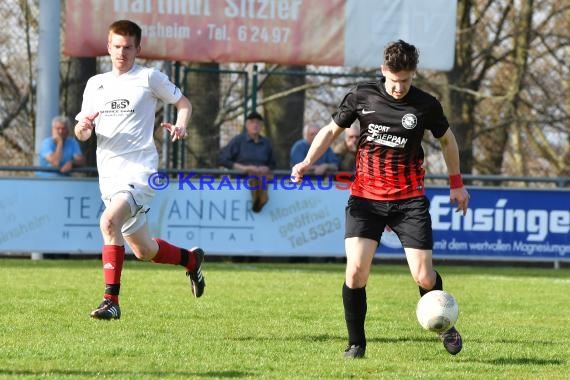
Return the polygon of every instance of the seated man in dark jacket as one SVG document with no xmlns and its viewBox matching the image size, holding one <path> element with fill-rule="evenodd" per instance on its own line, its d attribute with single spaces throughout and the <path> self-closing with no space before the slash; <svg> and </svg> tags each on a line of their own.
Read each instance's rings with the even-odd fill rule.
<svg viewBox="0 0 570 380">
<path fill-rule="evenodd" d="M 218 161 L 219 165 L 223 166 L 229 169 L 243 171 L 249 175 L 257 177 L 257 179 L 252 178 L 248 182 L 250 187 L 254 188 L 252 191 L 252 210 L 259 213 L 268 200 L 268 195 L 267 188 L 263 188 L 262 179 L 264 176 L 267 181 L 271 181 L 273 176 L 271 170 L 275 169 L 276 163 L 271 143 L 266 137 L 261 136 L 260 132 L 263 126 L 263 117 L 258 113 L 254 111 L 247 116 L 245 126 L 245 131 L 231 139 L 229 143 L 221 150 Z"/>
<path fill-rule="evenodd" d="M 355 172 L 355 166 L 358 141 L 360 134 L 360 127 L 358 121 L 349 128 L 345 129 L 342 141 L 337 144 L 333 147 L 333 152 L 337 155 L 339 162 L 339 171 L 353 173 Z"/>
</svg>

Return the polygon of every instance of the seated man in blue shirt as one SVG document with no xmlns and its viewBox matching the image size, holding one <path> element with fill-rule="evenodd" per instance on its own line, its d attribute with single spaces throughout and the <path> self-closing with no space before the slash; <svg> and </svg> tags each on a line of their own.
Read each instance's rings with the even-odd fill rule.
<svg viewBox="0 0 570 380">
<path fill-rule="evenodd" d="M 291 168 L 298 163 L 304 160 L 311 145 L 320 128 L 317 124 L 306 124 L 303 129 L 303 138 L 295 142 L 290 151 L 290 166 Z M 305 173 L 319 176 L 328 175 L 337 172 L 339 163 L 338 158 L 330 146 L 325 152 Z"/>
<path fill-rule="evenodd" d="M 85 158 L 78 142 L 74 137 L 69 137 L 70 122 L 68 118 L 63 116 L 57 116 L 52 119 L 52 136 L 44 139 L 42 142 L 39 153 L 39 166 L 46 167 L 57 168 L 59 172 L 37 172 L 35 175 L 45 177 L 69 176 L 69 173 L 74 166 L 81 166 L 85 164 Z"/>
<path fill-rule="evenodd" d="M 267 189 L 262 184 L 262 178 L 266 177 L 266 183 L 273 179 L 272 170 L 275 169 L 276 163 L 271 142 L 265 137 L 261 136 L 261 130 L 263 126 L 263 117 L 255 111 L 246 116 L 245 131 L 231 139 L 229 143 L 222 149 L 219 155 L 218 162 L 220 165 L 230 169 L 242 171 L 258 179 L 251 178 L 248 182 L 252 189 L 252 210 L 259 213 L 269 199 Z"/>
</svg>

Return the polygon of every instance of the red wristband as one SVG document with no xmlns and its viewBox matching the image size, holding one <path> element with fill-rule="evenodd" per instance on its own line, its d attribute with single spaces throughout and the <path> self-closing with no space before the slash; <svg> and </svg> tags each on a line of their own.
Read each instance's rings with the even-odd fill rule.
<svg viewBox="0 0 570 380">
<path fill-rule="evenodd" d="M 461 174 L 457 174 L 453 175 L 450 175 L 449 177 L 449 181 L 450 189 L 455 189 L 463 187 L 464 185 L 463 183 Z"/>
</svg>

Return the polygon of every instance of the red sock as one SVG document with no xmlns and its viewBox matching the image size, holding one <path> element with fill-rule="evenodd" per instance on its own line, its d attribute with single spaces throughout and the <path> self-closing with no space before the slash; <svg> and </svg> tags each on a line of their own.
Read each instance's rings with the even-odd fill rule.
<svg viewBox="0 0 570 380">
<path fill-rule="evenodd" d="M 192 270 L 196 263 L 195 256 L 189 252 L 186 254 L 187 258 L 183 257 L 186 255 L 182 251 L 182 249 L 167 242 L 159 238 L 153 238 L 158 244 L 158 251 L 152 261 L 156 263 L 161 263 L 185 266 L 188 270 Z"/>
<path fill-rule="evenodd" d="M 106 287 L 105 290 L 104 298 L 108 299 L 117 304 L 119 303 L 119 291 L 124 260 L 125 254 L 125 250 L 124 246 L 110 245 L 103 245 L 102 256 L 104 279 Z"/>
<path fill-rule="evenodd" d="M 158 244 L 158 251 L 152 261 L 156 263 L 160 263 L 178 265 L 180 264 L 181 252 L 180 248 L 173 245 L 159 238 L 153 238 Z"/>
</svg>

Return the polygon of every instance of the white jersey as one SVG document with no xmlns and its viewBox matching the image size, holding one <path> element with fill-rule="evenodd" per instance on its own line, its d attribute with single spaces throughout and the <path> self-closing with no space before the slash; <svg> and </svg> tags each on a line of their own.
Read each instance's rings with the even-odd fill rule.
<svg viewBox="0 0 570 380">
<path fill-rule="evenodd" d="M 75 117 L 78 121 L 88 115 L 99 112 L 98 116 L 95 120 L 95 131 L 97 138 L 97 163 L 100 187 L 103 197 L 113 195 L 109 193 L 135 187 L 148 189 L 148 178 L 151 173 L 156 172 L 158 164 L 158 155 L 153 137 L 155 117 L 158 100 L 171 104 L 177 102 L 182 96 L 180 89 L 171 82 L 165 74 L 153 68 L 144 68 L 135 64 L 131 70 L 118 76 L 111 72 L 96 75 L 89 79 L 84 92 L 81 112 Z"/>
</svg>

